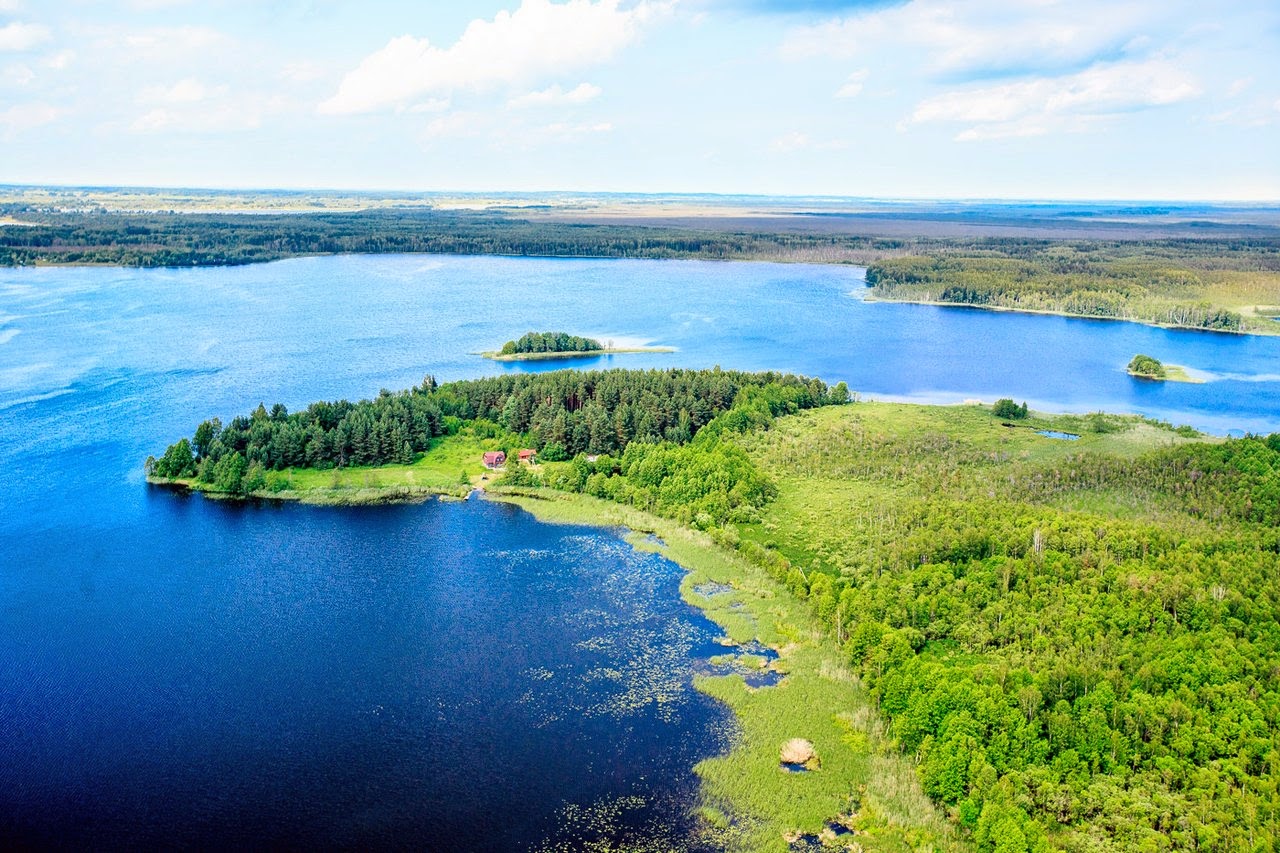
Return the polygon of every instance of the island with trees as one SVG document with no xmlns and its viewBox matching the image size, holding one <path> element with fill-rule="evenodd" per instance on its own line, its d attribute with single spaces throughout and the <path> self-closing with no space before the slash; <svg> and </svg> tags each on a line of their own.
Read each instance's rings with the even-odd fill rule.
<svg viewBox="0 0 1280 853">
<path fill-rule="evenodd" d="M 528 332 L 519 338 L 507 341 L 500 350 L 480 353 L 485 357 L 497 361 L 545 360 L 628 353 L 665 353 L 676 352 L 673 347 L 616 347 L 611 340 L 603 343 L 596 339 L 572 335 L 562 332 Z"/>
<path fill-rule="evenodd" d="M 379 490 L 392 499 L 437 482 L 464 491 L 479 480 L 483 451 L 539 448 L 540 467 L 512 466 L 487 485 L 489 496 L 518 503 L 548 521 L 608 524 L 631 529 L 638 547 L 657 548 L 689 569 L 682 594 L 722 626 L 730 649 L 761 643 L 781 656 L 763 664 L 783 682 L 777 687 L 750 687 L 740 674 L 698 676 L 697 687 L 733 707 L 741 730 L 730 751 L 696 766 L 704 785 L 699 820 L 711 846 L 732 850 L 786 849 L 777 841 L 852 829 L 865 849 L 967 849 L 1040 853 L 1055 849 L 1270 849 L 1280 822 L 1275 760 L 1280 724 L 1280 435 L 1219 440 L 1131 415 L 1043 415 L 1006 402 L 1031 429 L 1005 429 L 993 407 L 858 403 L 845 387 L 785 374 L 670 370 L 522 374 L 419 387 L 355 403 L 317 403 L 300 412 L 263 406 L 226 424 L 210 419 L 146 464 L 151 480 L 231 496 L 351 499 Z M 779 749 L 803 739 L 822 760 L 798 775 L 779 765 Z M 1075 442 L 1043 442 L 1041 428 L 1080 436 Z"/>
<path fill-rule="evenodd" d="M 1178 365 L 1166 364 L 1150 356 L 1143 354 L 1136 354 L 1127 366 L 1126 370 L 1129 375 L 1139 379 L 1158 381 L 1171 381 L 1198 384 L 1203 383 L 1203 379 L 1194 378 L 1188 373 L 1186 368 Z"/>
</svg>

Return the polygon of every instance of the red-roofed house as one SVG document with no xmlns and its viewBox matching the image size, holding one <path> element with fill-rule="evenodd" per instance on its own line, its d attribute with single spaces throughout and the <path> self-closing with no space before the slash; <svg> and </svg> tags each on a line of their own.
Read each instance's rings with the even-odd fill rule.
<svg viewBox="0 0 1280 853">
<path fill-rule="evenodd" d="M 531 464 L 536 464 L 536 451 L 531 449 L 522 449 L 518 451 L 518 461 L 522 463 Z"/>
<path fill-rule="evenodd" d="M 506 461 L 506 454 L 502 451 L 492 451 L 483 453 L 483 463 L 487 469 L 495 469 L 504 465 Z"/>
</svg>

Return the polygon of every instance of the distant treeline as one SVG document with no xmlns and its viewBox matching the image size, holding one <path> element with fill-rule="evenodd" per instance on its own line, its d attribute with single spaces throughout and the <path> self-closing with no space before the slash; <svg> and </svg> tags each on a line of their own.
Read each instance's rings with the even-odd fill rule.
<svg viewBox="0 0 1280 853">
<path fill-rule="evenodd" d="M 1212 330 L 1239 331 L 1245 327 L 1242 315 L 1207 301 L 1207 273 L 1219 269 L 1273 273 L 1280 270 L 1280 246 L 1266 241 L 1199 241 L 1181 240 L 1150 243 L 1050 243 L 1043 241 L 990 245 L 980 252 L 953 251 L 883 260 L 868 267 L 867 283 L 881 298 L 1053 312 L 1103 318 L 1125 319 Z"/>
<path fill-rule="evenodd" d="M 687 228 L 536 222 L 501 213 L 418 210 L 382 210 L 346 213 L 253 214 L 189 214 L 53 213 L 6 205 L 0 211 L 29 224 L 0 227 L 0 266 L 69 263 L 93 263 L 149 267 L 247 264 L 304 255 L 350 253 L 433 253 L 564 257 L 749 259 L 829 261 L 857 261 L 901 251 L 904 241 L 823 234 L 734 233 Z"/>
<path fill-rule="evenodd" d="M 259 406 L 251 415 L 236 417 L 224 426 L 218 418 L 202 422 L 190 440 L 184 438 L 169 447 L 159 459 L 147 459 L 147 474 L 160 478 L 194 478 L 227 493 L 246 493 L 260 488 L 267 471 L 288 468 L 325 468 L 413 462 L 418 454 L 429 450 L 431 439 L 456 433 L 465 422 L 474 430 L 520 434 L 549 462 L 582 453 L 619 454 L 633 442 L 682 444 L 751 390 L 771 389 L 769 399 L 785 400 L 792 411 L 849 399 L 843 382 L 831 390 L 819 380 L 774 373 L 747 373 L 716 370 L 558 372 L 513 375 L 437 385 L 430 376 L 418 387 L 398 393 L 383 391 L 375 400 L 314 403 L 304 411 L 290 414 L 283 405 Z"/>
<path fill-rule="evenodd" d="M 1147 271 L 1113 266 L 1117 261 L 1171 271 L 1173 282 L 1197 283 L 1184 269 L 1280 270 L 1280 243 L 1263 239 L 1218 238 L 1123 241 L 928 236 L 926 224 L 918 237 L 872 237 L 817 231 L 770 233 L 760 228 L 725 229 L 633 224 L 571 223 L 522 218 L 520 211 L 454 211 L 407 209 L 279 214 L 60 212 L 24 205 L 0 205 L 0 212 L 25 224 L 0 226 L 0 265 L 94 263 L 133 266 L 185 266 L 244 264 L 304 255 L 350 253 L 426 253 L 569 257 L 760 260 L 867 263 L 912 256 L 908 265 L 879 264 L 870 279 L 880 279 L 887 290 L 902 275 L 904 284 L 926 284 L 940 297 L 939 283 L 953 270 L 983 270 L 982 260 L 1007 261 L 988 271 L 1002 280 L 1045 272 L 1083 274 L 1082 283 L 1135 279 L 1140 284 Z M 964 286 L 991 285 L 979 276 Z M 926 258 L 945 265 L 930 272 Z M 1024 272 L 1011 273 L 1009 263 Z"/>
<path fill-rule="evenodd" d="M 600 341 L 589 338 L 569 335 L 563 332 L 529 332 L 514 341 L 506 341 L 501 350 L 503 355 L 517 354 L 581 352 L 599 351 L 604 348 Z"/>
</svg>

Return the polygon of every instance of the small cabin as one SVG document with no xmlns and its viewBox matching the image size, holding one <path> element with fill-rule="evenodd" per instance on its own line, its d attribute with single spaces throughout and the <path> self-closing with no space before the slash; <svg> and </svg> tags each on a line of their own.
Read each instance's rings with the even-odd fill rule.
<svg viewBox="0 0 1280 853">
<path fill-rule="evenodd" d="M 522 449 L 518 451 L 518 462 L 531 465 L 536 464 L 536 451 L 532 449 Z"/>
<path fill-rule="evenodd" d="M 491 451 L 483 454 L 483 463 L 486 468 L 495 469 L 504 465 L 506 461 L 506 454 L 502 451 Z"/>
</svg>

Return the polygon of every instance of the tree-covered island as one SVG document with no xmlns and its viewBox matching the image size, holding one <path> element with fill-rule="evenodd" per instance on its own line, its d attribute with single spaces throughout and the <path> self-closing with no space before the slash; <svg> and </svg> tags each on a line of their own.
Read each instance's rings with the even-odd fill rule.
<svg viewBox="0 0 1280 853">
<path fill-rule="evenodd" d="M 540 469 L 512 465 L 488 490 L 549 520 L 614 524 L 659 534 L 653 545 L 691 570 L 682 592 L 724 628 L 728 644 L 761 641 L 782 653 L 773 663 L 732 655 L 781 676 L 778 687 L 751 688 L 739 674 L 697 678 L 696 686 L 733 707 L 741 728 L 730 752 L 697 765 L 704 786 L 700 822 L 709 845 L 737 851 L 788 851 L 791 839 L 849 828 L 864 850 L 1082 851 L 1271 849 L 1280 827 L 1280 668 L 1280 435 L 1219 441 L 1136 417 L 1025 414 L 1030 429 L 1009 430 L 989 407 L 854 403 L 846 388 L 788 375 L 673 370 L 527 374 L 419 387 L 357 403 L 317 403 L 298 413 L 263 406 L 224 425 L 210 419 L 147 465 L 152 478 L 222 493 L 305 497 L 307 488 L 357 499 L 384 472 L 400 487 L 440 475 L 469 490 L 484 450 L 539 447 Z M 779 750 L 798 737 L 811 744 L 821 763 L 798 775 L 780 767 Z M 1039 429 L 1078 434 L 1074 443 L 1045 439 Z"/>
<path fill-rule="evenodd" d="M 1169 381 L 1199 384 L 1203 383 L 1203 379 L 1194 378 L 1188 373 L 1186 368 L 1178 365 L 1168 364 L 1145 354 L 1136 354 L 1126 367 L 1127 374 L 1136 378 L 1157 381 Z"/>
<path fill-rule="evenodd" d="M 499 361 L 557 359 L 625 353 L 652 353 L 675 352 L 673 347 L 617 347 L 610 341 L 603 343 L 596 339 L 568 334 L 564 332 L 529 332 L 515 340 L 508 340 L 500 350 L 481 353 L 484 357 Z"/>
</svg>

